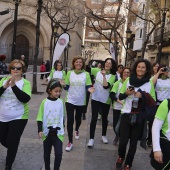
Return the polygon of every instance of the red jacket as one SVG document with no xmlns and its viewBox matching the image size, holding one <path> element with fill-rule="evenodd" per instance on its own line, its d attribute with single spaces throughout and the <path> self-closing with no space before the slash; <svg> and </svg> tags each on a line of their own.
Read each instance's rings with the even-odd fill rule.
<svg viewBox="0 0 170 170">
<path fill-rule="evenodd" d="M 40 68 L 40 72 L 45 72 L 46 70 L 46 69 L 45 65 L 41 65 Z"/>
</svg>

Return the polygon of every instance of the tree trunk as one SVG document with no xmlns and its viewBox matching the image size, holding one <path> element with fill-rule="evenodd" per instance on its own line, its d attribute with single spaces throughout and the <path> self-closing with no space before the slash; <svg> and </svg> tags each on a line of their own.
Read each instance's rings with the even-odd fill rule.
<svg viewBox="0 0 170 170">
<path fill-rule="evenodd" d="M 43 2 L 42 0 L 38 0 L 38 3 L 37 16 L 36 32 L 36 40 L 35 53 L 33 63 L 33 80 L 32 93 L 37 93 L 37 74 L 36 74 L 37 72 L 38 55 L 39 53 L 39 46 L 40 30 L 40 18 L 42 10 L 42 6 Z"/>
<path fill-rule="evenodd" d="M 50 39 L 50 64 L 52 69 L 53 56 L 55 45 L 55 37 L 54 39 L 54 43 L 53 45 L 53 40 L 54 28 L 52 20 L 51 23 L 51 31 L 52 31 Z"/>
</svg>

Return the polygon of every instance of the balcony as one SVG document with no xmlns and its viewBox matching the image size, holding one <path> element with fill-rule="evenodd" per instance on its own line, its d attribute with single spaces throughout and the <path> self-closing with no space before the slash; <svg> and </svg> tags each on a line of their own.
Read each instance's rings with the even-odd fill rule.
<svg viewBox="0 0 170 170">
<path fill-rule="evenodd" d="M 165 25 L 164 34 L 164 38 L 165 40 L 169 38 L 170 38 L 170 22 L 169 22 Z M 154 41 L 157 42 L 160 40 L 161 32 L 161 27 L 160 27 L 156 29 L 155 32 Z"/>
</svg>

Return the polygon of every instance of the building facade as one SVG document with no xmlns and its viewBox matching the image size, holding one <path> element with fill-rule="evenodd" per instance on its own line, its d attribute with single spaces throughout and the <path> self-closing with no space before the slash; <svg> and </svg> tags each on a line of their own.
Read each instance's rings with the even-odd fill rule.
<svg viewBox="0 0 170 170">
<path fill-rule="evenodd" d="M 21 55 L 24 54 L 29 62 L 29 64 L 32 64 L 34 54 L 35 54 L 36 33 L 37 11 L 37 1 L 35 0 L 21 0 L 18 7 L 18 19 L 17 24 L 16 47 L 16 58 L 20 58 Z M 4 15 L 0 16 L 0 54 L 3 54 L 7 56 L 7 62 L 11 62 L 11 54 L 13 38 L 14 26 L 14 20 L 15 2 L 17 1 L 7 0 L 1 0 L 0 3 L 0 11 L 3 11 L 7 9 L 11 9 L 10 10 L 9 14 Z M 51 30 L 50 19 L 47 17 L 46 13 L 42 10 L 41 16 L 40 31 L 40 38 L 39 53 L 38 60 L 40 64 L 43 61 L 51 59 L 50 58 L 50 44 Z M 81 54 L 82 34 L 82 29 L 83 31 L 81 24 L 76 24 L 75 28 L 69 32 L 70 36 L 70 44 L 68 62 L 69 66 L 70 66 L 72 58 L 76 55 L 77 55 Z M 63 32 L 58 32 L 61 33 Z"/>
</svg>

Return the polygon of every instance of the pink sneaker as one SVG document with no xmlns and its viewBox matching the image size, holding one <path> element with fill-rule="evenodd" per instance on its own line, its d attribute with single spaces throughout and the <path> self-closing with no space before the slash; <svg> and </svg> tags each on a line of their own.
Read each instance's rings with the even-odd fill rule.
<svg viewBox="0 0 170 170">
<path fill-rule="evenodd" d="M 75 139 L 77 139 L 78 141 L 79 137 L 79 131 L 75 131 Z"/>
<path fill-rule="evenodd" d="M 69 152 L 72 150 L 73 146 L 73 144 L 72 143 L 68 143 L 65 150 Z"/>
</svg>

